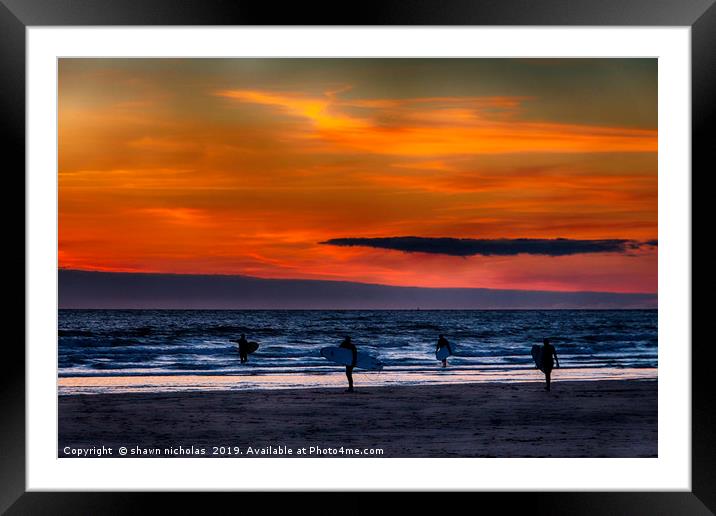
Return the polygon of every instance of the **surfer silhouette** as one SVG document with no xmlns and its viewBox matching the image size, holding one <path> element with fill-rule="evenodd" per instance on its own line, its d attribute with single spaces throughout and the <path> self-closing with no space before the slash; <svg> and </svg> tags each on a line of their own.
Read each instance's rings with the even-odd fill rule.
<svg viewBox="0 0 716 516">
<path fill-rule="evenodd" d="M 240 358 L 241 363 L 244 363 L 248 361 L 248 342 L 244 334 L 242 333 L 239 339 L 234 341 L 238 343 Z"/>
<path fill-rule="evenodd" d="M 559 368 L 559 362 L 555 347 L 550 343 L 549 339 L 544 338 L 540 357 L 541 361 L 541 369 L 545 375 L 546 383 L 545 390 L 550 392 L 551 376 L 551 372 L 554 367 L 556 361 L 556 367 Z"/>
<path fill-rule="evenodd" d="M 445 337 L 443 336 L 445 335 L 440 335 L 437 344 L 436 349 L 436 353 L 441 349 L 445 347 L 447 347 L 449 353 L 452 354 L 452 350 L 449 343 Z M 442 367 L 446 367 L 447 365 L 447 357 L 442 360 Z"/>
<path fill-rule="evenodd" d="M 354 389 L 353 386 L 353 382 L 352 371 L 356 364 L 357 360 L 357 351 L 356 347 L 351 340 L 351 336 L 346 336 L 342 343 L 338 347 L 348 349 L 352 351 L 352 361 L 351 365 L 346 366 L 346 374 L 348 381 L 349 386 L 347 391 L 351 393 Z"/>
</svg>

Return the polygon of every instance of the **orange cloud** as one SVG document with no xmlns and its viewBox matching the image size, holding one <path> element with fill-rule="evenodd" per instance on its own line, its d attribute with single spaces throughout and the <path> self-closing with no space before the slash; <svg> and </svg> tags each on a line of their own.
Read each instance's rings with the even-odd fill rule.
<svg viewBox="0 0 716 516">
<path fill-rule="evenodd" d="M 523 121 L 516 117 L 521 99 L 492 98 L 412 99 L 405 101 L 386 99 L 359 101 L 343 100 L 331 95 L 316 97 L 304 95 L 241 90 L 223 90 L 215 95 L 241 102 L 269 106 L 291 115 L 306 118 L 314 125 L 295 137 L 315 138 L 342 149 L 410 156 L 438 156 L 447 155 L 549 152 L 553 153 L 584 152 L 655 152 L 657 148 L 657 134 L 656 130 L 618 128 L 543 122 Z M 348 109 L 357 107 L 368 108 L 364 118 L 348 114 Z M 510 116 L 490 116 L 490 109 L 510 109 Z M 383 119 L 391 120 L 390 124 L 380 124 Z"/>
</svg>

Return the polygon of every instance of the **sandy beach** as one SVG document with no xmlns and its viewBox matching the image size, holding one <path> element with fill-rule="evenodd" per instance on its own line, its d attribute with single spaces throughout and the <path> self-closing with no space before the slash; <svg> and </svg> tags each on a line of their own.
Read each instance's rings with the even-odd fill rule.
<svg viewBox="0 0 716 516">
<path fill-rule="evenodd" d="M 348 455 L 376 457 L 657 457 L 657 382 L 653 380 L 557 381 L 548 394 L 541 383 L 528 382 L 507 384 L 491 383 L 423 386 L 367 387 L 348 394 L 341 389 L 312 389 L 75 395 L 59 396 L 59 456 L 120 457 L 119 447 L 126 447 L 126 456 L 265 457 L 290 457 L 307 456 L 344 457 Z"/>
</svg>

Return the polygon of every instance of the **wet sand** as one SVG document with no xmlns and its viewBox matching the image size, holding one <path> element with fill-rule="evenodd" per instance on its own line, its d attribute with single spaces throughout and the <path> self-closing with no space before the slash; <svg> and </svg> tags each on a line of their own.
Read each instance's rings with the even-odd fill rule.
<svg viewBox="0 0 716 516">
<path fill-rule="evenodd" d="M 312 389 L 72 395 L 59 397 L 59 456 L 98 456 L 102 450 L 105 457 L 119 457 L 119 447 L 127 448 L 127 456 L 235 457 L 297 457 L 302 448 L 308 456 L 347 457 L 348 448 L 368 457 L 657 457 L 657 382 L 653 380 L 555 381 L 552 392 L 544 392 L 542 383 L 480 383 L 453 385 L 366 387 L 349 394 L 342 389 Z M 380 448 L 381 455 L 362 453 Z"/>
</svg>

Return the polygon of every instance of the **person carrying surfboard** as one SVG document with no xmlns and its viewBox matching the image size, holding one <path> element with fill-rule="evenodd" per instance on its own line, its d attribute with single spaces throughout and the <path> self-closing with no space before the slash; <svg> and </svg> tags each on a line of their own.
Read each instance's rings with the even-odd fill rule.
<svg viewBox="0 0 716 516">
<path fill-rule="evenodd" d="M 452 354 L 452 350 L 450 345 L 446 338 L 445 339 L 444 335 L 440 335 L 437 344 L 436 349 L 436 353 L 441 349 L 445 347 L 447 347 L 447 349 L 450 355 Z M 446 357 L 442 359 L 442 367 L 446 367 L 447 365 L 447 357 Z"/>
<path fill-rule="evenodd" d="M 540 356 L 541 365 L 541 369 L 545 375 L 546 383 L 545 390 L 550 392 L 551 376 L 551 372 L 554 367 L 556 361 L 556 367 L 559 368 L 559 362 L 555 347 L 550 342 L 548 338 L 543 339 L 543 344 Z"/>
<path fill-rule="evenodd" d="M 240 356 L 240 362 L 245 364 L 248 360 L 248 342 L 244 334 L 242 333 L 239 339 L 234 342 L 237 342 Z"/>
<path fill-rule="evenodd" d="M 353 343 L 350 336 L 346 336 L 342 342 L 339 347 L 351 350 L 352 354 L 352 361 L 351 365 L 346 365 L 346 374 L 348 381 L 349 386 L 346 392 L 353 392 L 353 382 L 352 371 L 356 364 L 357 360 L 357 351 L 356 347 Z"/>
</svg>

